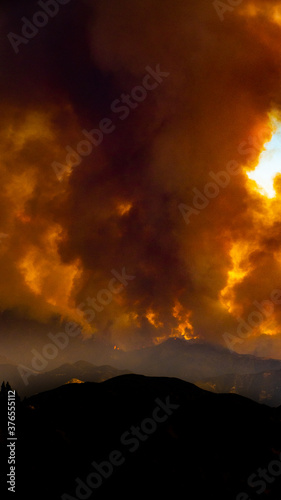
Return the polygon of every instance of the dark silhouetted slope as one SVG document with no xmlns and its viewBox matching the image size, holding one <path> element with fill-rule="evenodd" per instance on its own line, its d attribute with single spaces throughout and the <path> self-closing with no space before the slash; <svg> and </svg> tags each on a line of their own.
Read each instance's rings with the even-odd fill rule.
<svg viewBox="0 0 281 500">
<path fill-rule="evenodd" d="M 121 497 L 127 499 L 145 496 L 198 499 L 234 500 L 239 492 L 248 490 L 251 500 L 255 498 L 281 500 L 281 479 L 276 477 L 265 495 L 255 495 L 255 490 L 247 486 L 247 478 L 260 467 L 264 467 L 279 456 L 281 451 L 281 410 L 262 405 L 234 394 L 214 394 L 177 379 L 124 375 L 99 383 L 70 384 L 29 398 L 17 414 L 17 431 L 18 435 L 17 452 L 17 482 L 19 498 L 59 500 L 65 492 L 71 495 L 64 500 L 79 498 L 75 493 L 77 477 L 85 482 L 88 475 L 94 472 L 92 462 L 99 464 L 107 460 L 111 452 L 118 450 L 125 462 L 113 468 L 113 473 L 90 495 L 84 492 L 84 499 Z M 167 415 L 167 419 L 157 423 L 154 431 L 150 420 L 160 402 L 178 406 L 168 414 L 161 410 L 156 414 L 161 418 Z M 144 440 L 136 438 L 132 441 L 132 426 L 141 429 Z M 127 444 L 122 441 L 126 432 Z M 133 451 L 134 444 L 138 443 L 137 449 Z"/>
</svg>

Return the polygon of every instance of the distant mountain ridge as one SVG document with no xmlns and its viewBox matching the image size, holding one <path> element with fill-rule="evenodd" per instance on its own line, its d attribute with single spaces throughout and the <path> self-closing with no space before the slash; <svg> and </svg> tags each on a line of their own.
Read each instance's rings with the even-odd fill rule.
<svg viewBox="0 0 281 500">
<path fill-rule="evenodd" d="M 109 365 L 97 366 L 85 361 L 81 360 L 74 363 L 67 363 L 57 368 L 45 373 L 35 373 L 28 378 L 28 385 L 25 384 L 18 370 L 16 365 L 0 365 L 0 384 L 2 380 L 8 381 L 14 389 L 16 389 L 21 397 L 28 396 L 40 392 L 56 388 L 68 382 L 72 379 L 78 379 L 84 382 L 86 381 L 93 382 L 102 382 L 108 379 L 126 373 L 130 373 L 126 370 L 120 370 Z"/>
<path fill-rule="evenodd" d="M 252 355 L 245 355 L 232 352 L 222 346 L 196 340 L 190 341 L 177 338 L 172 338 L 160 344 L 147 348 L 126 352 L 116 349 L 108 358 L 108 364 L 98 366 L 86 361 L 80 360 L 73 363 L 66 363 L 45 373 L 35 373 L 28 378 L 28 385 L 25 385 L 15 365 L 9 364 L 0 365 L 0 380 L 9 381 L 22 397 L 54 388 L 64 384 L 73 379 L 92 382 L 100 382 L 125 373 L 136 373 L 148 376 L 164 377 L 175 377 L 198 385 L 212 391 L 225 392 L 231 391 L 234 383 L 238 393 L 262 402 L 262 378 L 253 376 L 262 373 L 281 373 L 281 360 L 259 358 Z M 265 397 L 264 401 L 272 405 L 281 405 L 281 393 L 278 381 L 267 393 L 270 397 Z M 245 383 L 243 377 L 245 375 L 245 381 L 252 380 L 251 390 L 245 391 Z M 211 387 L 217 383 L 216 388 Z M 235 382 L 230 378 L 235 377 Z M 274 376 L 278 380 L 278 375 Z"/>
<path fill-rule="evenodd" d="M 260 403 L 264 403 L 273 406 L 279 406 L 281 403 L 281 370 L 272 370 L 259 373 L 245 374 L 229 374 L 204 380 L 198 381 L 195 384 L 206 390 L 219 393 L 235 393 L 252 399 Z"/>
<path fill-rule="evenodd" d="M 195 340 L 187 341 L 183 339 L 171 338 L 161 344 L 148 348 L 127 353 L 116 353 L 116 366 L 129 368 L 132 372 L 144 374 L 148 376 L 161 376 L 176 377 L 186 381 L 194 383 L 200 387 L 213 392 L 223 393 L 235 392 L 258 402 L 263 402 L 272 406 L 281 406 L 281 360 L 262 358 L 251 355 L 246 355 L 235 353 L 222 346 Z M 271 374 L 265 379 L 267 373 Z"/>
<path fill-rule="evenodd" d="M 244 354 L 237 354 L 222 346 L 200 341 L 189 341 L 177 338 L 172 338 L 160 344 L 150 347 L 138 350 L 126 352 L 117 352 L 112 359 L 111 363 L 120 368 L 126 368 L 134 372 L 157 376 L 170 376 L 175 377 L 192 382 L 206 378 L 233 373 L 241 374 L 258 373 L 264 371 L 277 370 L 281 370 L 281 360 L 261 358 L 252 355 Z"/>
</svg>

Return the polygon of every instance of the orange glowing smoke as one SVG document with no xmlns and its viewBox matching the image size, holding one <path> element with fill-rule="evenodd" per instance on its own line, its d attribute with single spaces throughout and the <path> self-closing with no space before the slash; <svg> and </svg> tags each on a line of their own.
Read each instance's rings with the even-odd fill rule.
<svg viewBox="0 0 281 500">
<path fill-rule="evenodd" d="M 128 202 L 129 203 L 122 203 L 117 206 L 117 210 L 119 214 L 120 215 L 122 216 L 128 214 L 132 207 L 132 203 Z"/>
<path fill-rule="evenodd" d="M 60 28 L 38 41 L 13 64 L 4 64 L 11 59 L 10 47 L 1 49 L 3 102 L 0 124 L 0 202 L 1 220 L 0 263 L 1 269 L 0 310 L 26 311 L 28 317 L 46 321 L 54 315 L 62 320 L 66 316 L 83 321 L 76 307 L 108 286 L 112 269 L 135 276 L 95 317 L 89 328 L 122 349 L 152 344 L 170 337 L 202 338 L 222 344 L 225 330 L 235 334 L 239 315 L 246 319 L 255 301 L 267 300 L 273 288 L 281 288 L 281 174 L 273 179 L 266 177 L 272 164 L 271 157 L 257 175 L 263 156 L 278 136 L 281 95 L 281 1 L 246 0 L 232 10 L 220 21 L 211 2 L 180 0 L 174 3 L 152 0 L 145 6 L 141 0 L 133 2 L 81 2 L 72 12 L 62 37 Z M 54 161 L 63 162 L 68 148 L 75 148 L 81 137 L 81 129 L 94 130 L 102 117 L 114 120 L 116 131 L 106 135 L 98 147 L 59 180 L 51 167 Z M 219 174 L 232 159 L 241 168 L 208 204 L 187 225 L 178 210 L 179 203 L 192 204 L 195 188 L 203 193 L 211 172 Z M 142 82 L 147 64 L 159 72 L 170 74 L 123 121 L 113 107 L 117 96 L 127 95 Z M 281 313 L 277 307 L 269 321 L 261 326 L 267 334 L 281 331 Z M 270 182 L 273 196 L 269 197 L 261 189 L 262 177 Z M 78 34 L 73 51 L 73 26 Z M 139 26 L 146 26 L 145 40 Z M 79 68 L 69 78 L 71 68 Z M 8 11 L 7 26 L 12 25 Z M 44 70 L 38 73 L 38 63 Z"/>
<path fill-rule="evenodd" d="M 179 336 L 183 337 L 188 340 L 192 338 L 197 338 L 195 337 L 194 336 L 194 332 L 193 327 L 190 321 L 191 319 L 191 312 L 185 310 L 181 303 L 177 300 L 173 309 L 173 317 L 177 319 L 178 320 L 178 324 L 172 331 L 172 335 L 170 336 Z"/>
<path fill-rule="evenodd" d="M 58 225 L 52 228 L 50 227 L 44 236 L 44 246 L 47 250 L 46 253 L 36 246 L 31 247 L 26 254 L 18 263 L 18 267 L 24 278 L 26 284 L 34 294 L 43 296 L 46 302 L 56 307 L 58 311 L 64 314 L 71 312 L 69 301 L 72 291 L 75 279 L 77 279 L 81 273 L 78 263 L 71 265 L 66 265 L 61 262 L 58 252 L 58 246 L 61 236 L 61 229 Z"/>
<path fill-rule="evenodd" d="M 281 192 L 279 188 L 279 172 L 281 172 L 281 142 L 280 137 L 281 125 L 270 113 L 268 125 L 268 130 L 272 130 L 272 137 L 260 146 L 258 162 L 254 159 L 253 165 L 249 164 L 245 167 L 245 171 L 249 178 L 246 182 L 247 190 L 255 202 L 251 208 L 251 214 L 254 225 L 255 231 L 245 237 L 233 242 L 229 254 L 231 267 L 228 272 L 227 283 L 220 293 L 220 302 L 227 311 L 236 318 L 243 317 L 252 306 L 249 296 L 243 300 L 237 300 L 238 293 L 248 282 L 251 286 L 251 293 L 259 292 L 260 285 L 264 283 L 268 296 L 275 280 L 270 281 L 270 273 L 254 286 L 255 275 L 260 274 L 262 267 L 268 265 L 268 259 L 272 261 L 272 267 L 276 269 L 274 278 L 281 272 L 281 252 L 276 234 L 272 235 L 273 228 L 278 228 L 280 219 L 280 210 Z M 252 335 L 260 333 L 271 335 L 279 333 L 280 329 L 274 317 L 266 321 L 258 328 L 253 330 Z M 267 298 L 265 290 L 260 298 Z M 275 191 L 270 187 L 273 183 Z"/>
<path fill-rule="evenodd" d="M 146 317 L 150 323 L 152 325 L 156 328 L 163 327 L 163 323 L 157 318 L 157 314 L 155 313 L 151 310 L 150 310 L 146 313 Z"/>
<path fill-rule="evenodd" d="M 243 306 L 240 304 L 236 304 L 233 297 L 233 289 L 235 285 L 243 281 L 243 280 L 247 275 L 250 269 L 248 264 L 247 257 L 250 252 L 250 246 L 248 242 L 240 241 L 233 244 L 229 254 L 231 259 L 231 268 L 228 272 L 227 284 L 224 289 L 220 291 L 220 299 L 222 304 L 229 312 L 235 316 L 239 316 L 243 311 Z"/>
</svg>

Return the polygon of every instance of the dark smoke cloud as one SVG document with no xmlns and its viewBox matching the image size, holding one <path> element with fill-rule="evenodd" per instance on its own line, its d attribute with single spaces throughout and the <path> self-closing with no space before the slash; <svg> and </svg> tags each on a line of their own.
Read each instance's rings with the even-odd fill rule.
<svg viewBox="0 0 281 500">
<path fill-rule="evenodd" d="M 264 143 L 252 150 L 250 139 L 269 127 L 268 113 L 279 111 L 281 90 L 280 26 L 274 17 L 274 10 L 281 2 L 255 2 L 255 13 L 246 0 L 220 21 L 212 2 L 137 0 L 110 0 L 73 2 L 61 7 L 55 18 L 15 54 L 6 35 L 10 32 L 21 33 L 21 16 L 31 19 L 38 6 L 36 2 L 4 2 L 0 57 L 4 70 L 0 85 L 2 100 L 1 136 L 2 167 L 0 172 L 2 183 L 8 187 L 0 193 L 1 231 L 10 235 L 0 248 L 3 283 L 0 290 L 1 310 L 24 308 L 28 317 L 45 319 L 57 314 L 76 317 L 75 307 L 106 287 L 112 275 L 111 269 L 137 276 L 95 319 L 94 331 L 125 347 L 146 345 L 172 335 L 197 336 L 222 343 L 225 330 L 235 334 L 238 314 L 247 317 L 254 301 L 268 298 L 273 289 L 280 287 L 280 233 L 278 220 L 280 211 L 278 198 L 271 203 L 254 190 L 243 168 L 199 215 L 192 215 L 187 226 L 178 208 L 179 203 L 192 206 L 195 188 L 202 192 L 210 180 L 209 172 L 224 171 L 229 161 L 234 160 L 242 167 L 254 168 Z M 84 137 L 81 130 L 97 128 L 104 118 L 112 119 L 115 129 L 60 182 L 51 166 L 54 161 L 65 163 L 67 145 L 74 149 Z M 155 70 L 157 66 L 169 75 L 123 120 L 112 110 L 112 103 L 142 84 L 148 66 Z M 245 274 L 231 284 L 228 277 L 236 261 Z M 280 311 L 276 308 L 274 330 L 278 332 Z M 245 153 L 242 143 L 249 145 L 252 155 Z M 227 286 L 225 303 L 220 295 Z"/>
</svg>

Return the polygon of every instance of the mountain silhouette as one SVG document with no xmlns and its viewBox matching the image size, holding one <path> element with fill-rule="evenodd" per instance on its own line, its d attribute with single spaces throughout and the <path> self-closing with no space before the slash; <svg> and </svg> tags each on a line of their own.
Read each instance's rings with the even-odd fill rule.
<svg viewBox="0 0 281 500">
<path fill-rule="evenodd" d="M 74 363 L 67 363 L 47 372 L 43 373 L 34 371 L 27 379 L 28 384 L 26 385 L 18 370 L 18 366 L 10 364 L 0 365 L 0 380 L 9 380 L 12 386 L 17 390 L 21 397 L 30 396 L 35 393 L 52 389 L 60 386 L 68 382 L 72 379 L 79 379 L 83 381 L 101 382 L 108 379 L 125 373 L 129 373 L 128 370 L 120 370 L 109 365 L 97 366 L 85 361 L 81 360 Z"/>
<path fill-rule="evenodd" d="M 272 406 L 277 406 L 281 404 L 281 360 L 261 358 L 251 355 L 238 354 L 220 346 L 197 340 L 187 341 L 183 339 L 172 338 L 162 343 L 148 348 L 125 352 L 121 350 L 116 350 L 108 356 L 108 364 L 98 366 L 84 360 L 64 364 L 46 372 L 33 372 L 28 378 L 28 384 L 26 385 L 18 370 L 18 366 L 14 364 L 0 364 L 0 380 L 9 380 L 12 385 L 22 397 L 59 387 L 73 379 L 92 382 L 101 382 L 125 373 L 136 373 L 148 376 L 167 377 L 175 377 L 195 384 L 202 388 L 215 392 L 235 392 L 260 402 L 264 402 Z"/>
<path fill-rule="evenodd" d="M 126 500 L 146 494 L 176 498 L 234 500 L 243 491 L 251 500 L 255 498 L 281 500 L 281 472 L 268 484 L 264 493 L 257 495 L 257 489 L 247 484 L 249 476 L 279 459 L 281 451 L 281 408 L 271 408 L 234 394 L 215 394 L 201 389 L 194 385 L 175 378 L 146 377 L 139 375 L 122 375 L 100 383 L 67 384 L 56 389 L 35 395 L 23 402 L 17 410 L 17 498 L 64 500 L 101 498 L 106 499 L 119 495 Z"/>
<path fill-rule="evenodd" d="M 225 393 L 231 392 L 239 394 L 252 399 L 258 402 L 267 404 L 271 406 L 278 406 L 281 402 L 281 370 L 273 370 L 269 371 L 264 371 L 260 373 L 240 374 L 228 374 L 221 376 L 211 378 L 195 383 L 200 387 L 214 392 Z"/>
<path fill-rule="evenodd" d="M 125 368 L 135 373 L 140 373 L 151 376 L 160 376 L 177 377 L 183 380 L 193 382 L 206 378 L 235 373 L 240 374 L 258 373 L 263 371 L 276 370 L 281 370 L 281 360 L 262 358 L 246 354 L 238 354 L 222 346 L 209 343 L 204 341 L 192 340 L 188 341 L 183 339 L 175 338 L 171 338 L 162 343 L 154 346 L 133 351 L 124 352 L 120 351 L 115 351 L 111 360 L 111 364 L 123 369 Z"/>
</svg>

